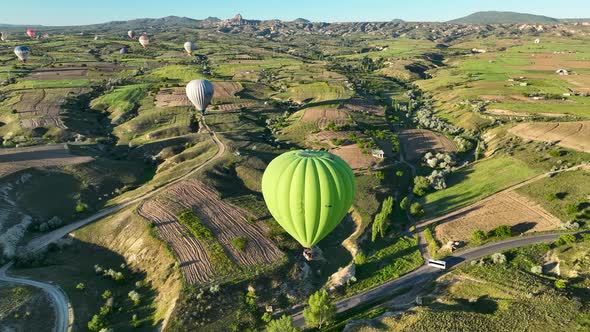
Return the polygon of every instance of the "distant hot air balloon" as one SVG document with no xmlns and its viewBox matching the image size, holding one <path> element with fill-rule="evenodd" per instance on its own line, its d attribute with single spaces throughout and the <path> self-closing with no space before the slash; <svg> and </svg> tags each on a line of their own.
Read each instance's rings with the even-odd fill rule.
<svg viewBox="0 0 590 332">
<path fill-rule="evenodd" d="M 122 54 L 127 54 L 128 52 L 128 48 L 126 47 L 124 47 L 120 49 L 119 53 Z"/>
<path fill-rule="evenodd" d="M 129 30 L 127 33 L 127 35 L 128 35 L 130 39 L 134 39 L 135 38 L 135 34 L 133 30 Z"/>
<path fill-rule="evenodd" d="M 311 150 L 297 150 L 287 152 L 272 160 L 265 170 L 262 179 L 262 191 L 265 202 L 274 219 L 296 240 L 305 248 L 304 256 L 311 261 L 311 248 L 324 238 L 343 220 L 351 206 L 355 193 L 355 179 L 352 171 L 348 164 L 339 157 L 325 151 Z"/>
<path fill-rule="evenodd" d="M 194 42 L 188 41 L 184 43 L 184 48 L 188 54 L 192 56 L 193 51 L 196 50 L 196 46 Z"/>
<path fill-rule="evenodd" d="M 29 48 L 25 46 L 16 46 L 14 50 L 15 55 L 23 62 L 26 62 L 29 56 L 30 52 Z"/>
<path fill-rule="evenodd" d="M 144 34 L 139 37 L 139 42 L 142 46 L 143 48 L 147 48 L 147 47 L 149 44 L 149 37 L 145 34 Z"/>
<path fill-rule="evenodd" d="M 32 29 L 27 29 L 26 32 L 26 34 L 29 38 L 34 39 L 36 36 L 36 31 Z"/>
<path fill-rule="evenodd" d="M 0 40 L 4 42 L 4 40 L 5 42 L 7 38 L 7 34 L 4 32 L 0 32 Z"/>
<path fill-rule="evenodd" d="M 186 88 L 186 92 L 187 96 L 192 103 L 197 109 L 203 113 L 210 102 L 212 98 L 214 93 L 214 89 L 212 83 L 207 80 L 201 79 L 196 79 L 198 80 L 193 80 L 187 84 Z"/>
</svg>

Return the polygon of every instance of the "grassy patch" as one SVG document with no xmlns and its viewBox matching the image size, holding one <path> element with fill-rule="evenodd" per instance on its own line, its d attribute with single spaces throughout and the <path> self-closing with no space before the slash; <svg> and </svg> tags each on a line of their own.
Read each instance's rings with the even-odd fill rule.
<svg viewBox="0 0 590 332">
<path fill-rule="evenodd" d="M 228 276 L 233 273 L 237 272 L 237 268 L 229 258 L 220 243 L 218 242 L 213 234 L 192 211 L 185 211 L 176 218 L 190 230 L 191 234 L 204 243 L 212 265 L 217 274 L 224 276 Z"/>
<path fill-rule="evenodd" d="M 590 195 L 590 188 L 586 184 L 590 183 L 590 175 L 589 171 L 580 170 L 568 172 L 559 173 L 551 177 L 545 178 L 517 189 L 516 191 L 530 198 L 546 208 L 549 212 L 558 217 L 563 221 L 569 221 L 575 219 L 581 219 L 586 220 L 590 219 L 588 199 L 588 195 Z"/>
<path fill-rule="evenodd" d="M 532 177 L 540 172 L 530 168 L 523 162 L 516 159 L 504 156 L 499 156 L 482 161 L 460 170 L 452 174 L 447 181 L 448 188 L 428 194 L 424 198 L 426 215 L 430 217 L 443 214 L 450 211 L 467 205 L 475 202 L 499 191 L 505 188 Z"/>
</svg>

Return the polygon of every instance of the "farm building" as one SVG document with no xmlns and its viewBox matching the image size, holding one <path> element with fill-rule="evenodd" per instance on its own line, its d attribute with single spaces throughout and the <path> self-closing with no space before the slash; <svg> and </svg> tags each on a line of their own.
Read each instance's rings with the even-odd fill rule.
<svg viewBox="0 0 590 332">
<path fill-rule="evenodd" d="M 540 39 L 538 38 L 534 40 L 535 45 L 536 44 L 540 44 Z"/>
<path fill-rule="evenodd" d="M 472 53 L 485 53 L 488 51 L 484 49 L 480 49 L 474 48 L 470 51 L 472 51 Z"/>
<path fill-rule="evenodd" d="M 558 69 L 557 71 L 556 69 L 556 74 L 561 75 L 569 75 L 569 74 L 568 70 L 564 69 Z"/>
<path fill-rule="evenodd" d="M 383 159 L 384 157 L 384 151 L 380 149 L 373 149 L 372 152 L 372 156 L 376 158 Z"/>
</svg>

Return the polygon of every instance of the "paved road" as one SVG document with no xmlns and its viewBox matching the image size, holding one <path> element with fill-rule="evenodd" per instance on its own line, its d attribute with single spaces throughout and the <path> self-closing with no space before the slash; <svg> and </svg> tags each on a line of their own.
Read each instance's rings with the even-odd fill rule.
<svg viewBox="0 0 590 332">
<path fill-rule="evenodd" d="M 53 285 L 32 280 L 21 278 L 10 277 L 6 273 L 13 263 L 11 262 L 0 268 L 0 280 L 11 283 L 24 284 L 39 288 L 46 292 L 49 296 L 54 305 L 54 308 L 56 312 L 56 321 L 53 331 L 70 331 L 71 329 L 70 315 L 69 311 L 70 309 L 68 300 L 65 294 L 61 290 L 61 289 Z"/>
<path fill-rule="evenodd" d="M 148 198 L 179 182 L 188 178 L 210 163 L 219 158 L 223 155 L 226 149 L 225 145 L 218 139 L 215 133 L 208 127 L 203 118 L 201 122 L 202 126 L 202 130 L 206 131 L 211 137 L 218 150 L 216 154 L 193 168 L 182 177 L 172 180 L 162 185 L 158 188 L 139 197 L 133 198 L 104 209 L 91 216 L 76 222 L 71 223 L 51 232 L 32 240 L 24 247 L 18 250 L 22 253 L 35 252 L 60 239 L 71 232 L 89 223 L 96 221 L 119 211 L 124 208 Z M 0 281 L 24 284 L 41 288 L 48 293 L 55 305 L 56 315 L 56 325 L 54 331 L 60 332 L 65 331 L 69 331 L 73 322 L 73 311 L 71 315 L 68 308 L 71 308 L 66 296 L 60 289 L 55 286 L 48 284 L 23 278 L 10 277 L 6 275 L 7 270 L 13 265 L 9 263 L 0 268 Z"/>
<path fill-rule="evenodd" d="M 446 258 L 448 270 L 442 271 L 425 265 L 401 277 L 351 297 L 340 300 L 336 304 L 337 312 L 343 312 L 358 306 L 370 304 L 375 302 L 405 288 L 412 287 L 422 287 L 444 273 L 466 262 L 490 255 L 494 253 L 506 251 L 506 250 L 538 243 L 555 241 L 563 233 L 559 232 L 541 234 L 523 237 L 512 238 L 507 240 L 488 244 L 480 247 L 457 252 L 453 255 Z M 305 325 L 303 317 L 302 310 L 292 315 L 295 326 L 302 327 Z"/>
</svg>

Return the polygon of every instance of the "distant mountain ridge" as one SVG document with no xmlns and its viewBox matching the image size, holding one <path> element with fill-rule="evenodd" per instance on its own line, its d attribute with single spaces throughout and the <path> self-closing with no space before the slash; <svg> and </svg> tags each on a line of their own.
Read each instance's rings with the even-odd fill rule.
<svg viewBox="0 0 590 332">
<path fill-rule="evenodd" d="M 464 17 L 448 21 L 448 23 L 473 24 L 507 24 L 530 23 L 542 23 L 547 24 L 560 22 L 560 20 L 555 18 L 539 15 L 502 11 L 480 11 L 482 12 L 477 12 Z"/>
</svg>

